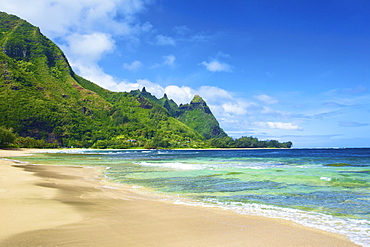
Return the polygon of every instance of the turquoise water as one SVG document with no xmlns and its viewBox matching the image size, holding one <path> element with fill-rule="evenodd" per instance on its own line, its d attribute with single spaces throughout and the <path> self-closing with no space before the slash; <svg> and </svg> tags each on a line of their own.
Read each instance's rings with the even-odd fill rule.
<svg viewBox="0 0 370 247">
<path fill-rule="evenodd" d="M 370 246 L 370 149 L 291 149 L 285 150 L 269 149 L 265 150 L 120 150 L 74 150 L 43 154 L 22 158 L 32 163 L 71 165 L 106 166 L 106 176 L 115 182 L 142 186 L 153 189 L 158 192 L 177 196 L 176 203 L 189 204 L 210 207 L 220 207 L 241 213 L 288 219 L 304 225 L 346 235 L 353 241 L 364 246 Z"/>
</svg>

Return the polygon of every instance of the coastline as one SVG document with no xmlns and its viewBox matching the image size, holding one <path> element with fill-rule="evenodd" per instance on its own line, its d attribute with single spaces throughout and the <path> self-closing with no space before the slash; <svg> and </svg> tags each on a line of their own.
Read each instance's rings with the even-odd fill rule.
<svg viewBox="0 0 370 247">
<path fill-rule="evenodd" d="M 2 221 L 0 228 L 0 245 L 9 246 L 163 246 L 359 246 L 347 240 L 344 236 L 302 226 L 289 221 L 252 216 L 243 215 L 215 208 L 206 208 L 183 205 L 176 205 L 169 201 L 160 200 L 151 195 L 143 193 L 129 186 L 112 184 L 104 179 L 101 169 L 80 167 L 19 164 L 9 160 L 0 159 L 0 170 L 2 175 L 0 181 L 0 197 L 2 201 L 0 208 L 0 217 Z M 21 150 L 0 150 L 0 157 L 13 157 L 30 153 L 48 151 L 33 149 L 23 149 Z"/>
</svg>

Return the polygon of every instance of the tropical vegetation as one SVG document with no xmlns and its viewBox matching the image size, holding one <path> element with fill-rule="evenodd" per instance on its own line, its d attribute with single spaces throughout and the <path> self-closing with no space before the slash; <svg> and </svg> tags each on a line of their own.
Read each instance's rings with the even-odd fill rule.
<svg viewBox="0 0 370 247">
<path fill-rule="evenodd" d="M 197 148 L 220 147 L 290 147 L 292 143 L 280 143 L 276 141 L 256 141 L 256 138 L 244 137 L 235 140 L 229 137 L 222 129 L 206 103 L 200 96 L 196 96 L 189 104 L 179 106 L 165 95 L 159 100 L 144 89 L 128 92 L 111 92 L 75 74 L 62 51 L 50 40 L 42 34 L 38 28 L 15 16 L 0 12 L 0 91 L 0 147 L 10 146 L 27 147 L 77 147 L 100 148 Z"/>
</svg>

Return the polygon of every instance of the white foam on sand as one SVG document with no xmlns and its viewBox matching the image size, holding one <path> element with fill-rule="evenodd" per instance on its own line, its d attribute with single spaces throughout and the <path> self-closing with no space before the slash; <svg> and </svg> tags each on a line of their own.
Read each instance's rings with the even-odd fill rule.
<svg viewBox="0 0 370 247">
<path fill-rule="evenodd" d="M 181 204 L 193 206 L 212 207 L 217 207 L 226 210 L 230 210 L 242 214 L 272 218 L 277 218 L 286 220 L 290 220 L 301 225 L 347 236 L 352 241 L 357 244 L 364 246 L 370 246 L 370 222 L 366 220 L 346 219 L 339 218 L 327 215 L 321 213 L 311 212 L 296 209 L 284 208 L 268 205 L 264 205 L 252 203 L 251 204 L 236 202 L 220 202 L 214 199 L 211 199 L 204 202 L 200 201 L 194 201 L 178 197 L 174 203 L 177 204 Z"/>
</svg>

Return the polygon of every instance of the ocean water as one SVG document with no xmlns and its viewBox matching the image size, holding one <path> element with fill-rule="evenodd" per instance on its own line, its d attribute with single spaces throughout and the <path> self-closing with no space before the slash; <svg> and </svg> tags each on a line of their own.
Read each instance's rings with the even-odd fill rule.
<svg viewBox="0 0 370 247">
<path fill-rule="evenodd" d="M 113 182 L 150 188 L 158 193 L 174 196 L 174 203 L 208 207 L 220 207 L 226 210 L 232 210 L 242 214 L 255 215 L 287 219 L 303 225 L 346 235 L 355 243 L 365 246 L 370 246 L 370 149 L 263 149 L 259 150 L 71 150 L 16 158 L 31 163 L 46 164 L 100 166 L 106 167 L 106 176 Z"/>
</svg>

